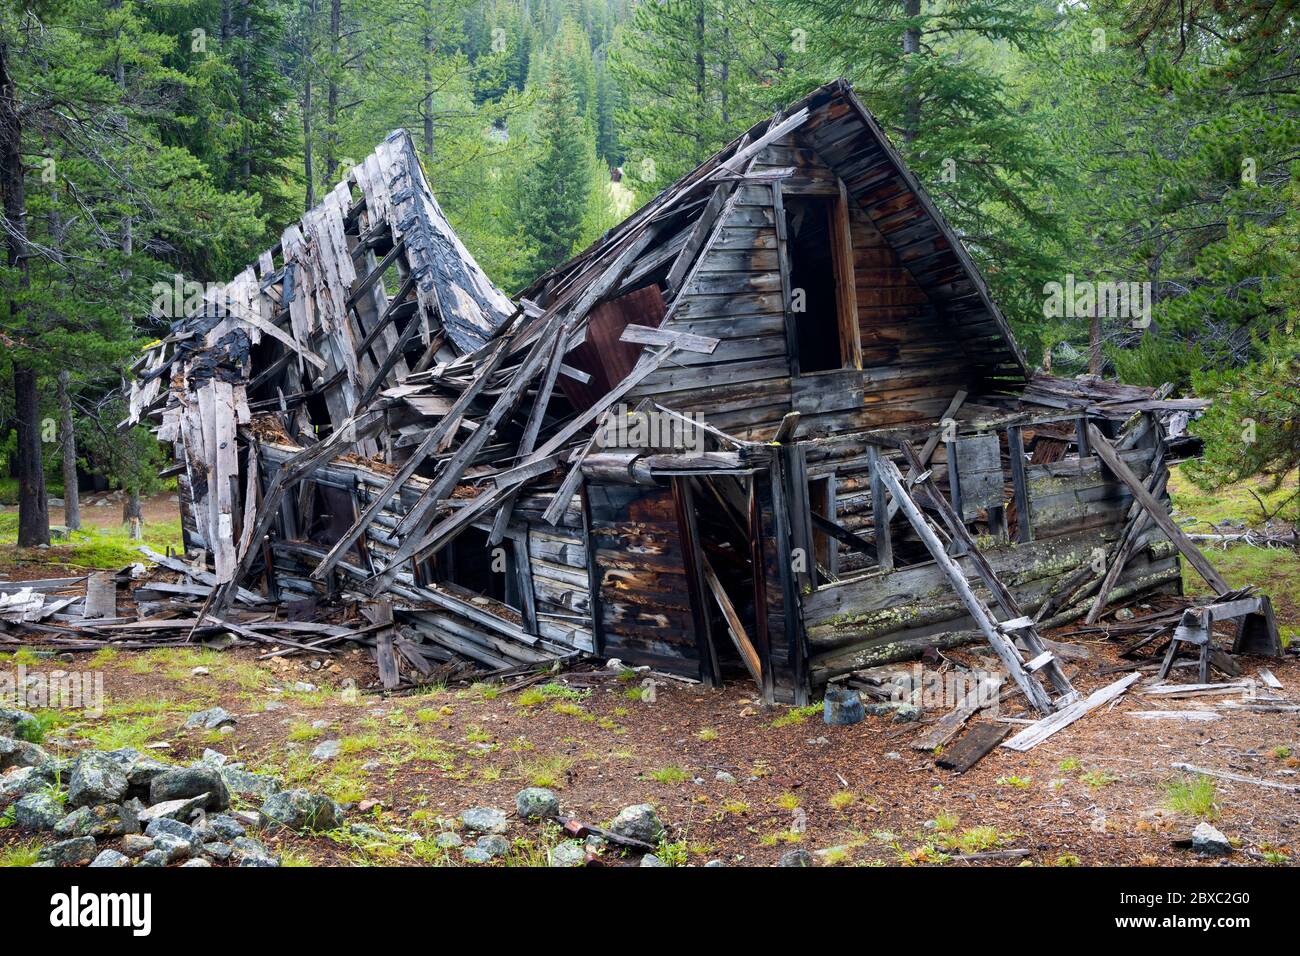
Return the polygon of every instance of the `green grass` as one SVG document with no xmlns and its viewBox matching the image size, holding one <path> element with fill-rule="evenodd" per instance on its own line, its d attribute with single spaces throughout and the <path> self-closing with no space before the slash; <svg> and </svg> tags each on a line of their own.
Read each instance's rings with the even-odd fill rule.
<svg viewBox="0 0 1300 956">
<path fill-rule="evenodd" d="M 772 721 L 771 726 L 775 728 L 803 724 L 811 717 L 820 714 L 824 706 L 820 703 L 799 707 L 792 707 L 784 714 Z"/>
<path fill-rule="evenodd" d="M 574 762 L 571 758 L 561 755 L 550 756 L 525 762 L 520 764 L 520 777 L 528 782 L 530 786 L 543 787 L 554 790 L 562 788 L 567 781 L 567 774 Z"/>
<path fill-rule="evenodd" d="M 37 862 L 41 846 L 36 840 L 13 845 L 4 850 L 0 850 L 0 868 L 17 867 L 29 867 Z"/>
<path fill-rule="evenodd" d="M 1261 525 L 1266 516 L 1255 496 L 1259 496 L 1269 514 L 1273 513 L 1296 491 L 1298 477 L 1294 471 L 1275 492 L 1266 492 L 1264 481 L 1246 481 L 1228 485 L 1209 491 L 1199 488 L 1184 475 L 1180 466 L 1171 470 L 1168 488 L 1175 509 L 1183 514 L 1213 523 L 1224 521 L 1240 522 L 1250 526 Z M 1294 518 L 1297 513 L 1294 498 L 1277 517 Z"/>
<path fill-rule="evenodd" d="M 678 766 L 672 765 L 651 771 L 647 774 L 649 778 L 659 783 L 672 785 L 681 783 L 689 779 L 690 775 L 686 770 Z"/>
<path fill-rule="evenodd" d="M 1194 777 L 1183 777 L 1172 780 L 1166 786 L 1165 807 L 1175 812 L 1189 815 L 1204 820 L 1211 820 L 1218 816 L 1217 789 L 1213 780 L 1207 776 L 1199 775 Z"/>
<path fill-rule="evenodd" d="M 157 551 L 164 551 L 169 547 L 180 551 L 183 547 L 179 518 L 175 521 L 150 523 L 144 526 L 144 541 L 132 541 L 125 527 L 117 528 L 86 527 L 81 531 L 71 533 L 68 539 L 52 542 L 51 549 L 40 551 L 40 562 L 45 563 L 59 563 L 80 567 L 113 570 L 144 560 L 137 548 L 140 544 L 145 544 Z M 2 514 L 0 518 L 0 546 L 15 545 L 17 540 L 17 514 Z"/>
<path fill-rule="evenodd" d="M 528 688 L 521 692 L 518 699 L 519 705 L 525 707 L 533 706 L 550 701 L 562 701 L 579 702 L 585 700 L 589 692 L 566 687 L 558 684 L 548 683 L 539 686 Z"/>
</svg>

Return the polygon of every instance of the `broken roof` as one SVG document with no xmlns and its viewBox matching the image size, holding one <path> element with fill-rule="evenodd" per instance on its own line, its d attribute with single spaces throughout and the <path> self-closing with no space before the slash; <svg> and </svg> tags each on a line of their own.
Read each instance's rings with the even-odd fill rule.
<svg viewBox="0 0 1300 956">
<path fill-rule="evenodd" d="M 596 285 L 596 277 L 637 261 L 638 268 L 627 276 L 621 274 L 597 298 L 629 291 L 657 265 L 671 263 L 665 294 L 671 316 L 673 296 L 682 290 L 692 261 L 721 220 L 715 186 L 730 181 L 779 178 L 792 172 L 754 161 L 774 142 L 793 133 L 837 172 L 853 198 L 964 345 L 968 362 L 992 388 L 1017 389 L 1027 382 L 1029 365 L 964 244 L 845 79 L 827 84 L 755 126 L 668 187 L 583 252 L 538 278 L 521 296 L 552 308 L 569 289 Z M 696 229 L 682 229 L 682 224 L 694 221 Z"/>
</svg>

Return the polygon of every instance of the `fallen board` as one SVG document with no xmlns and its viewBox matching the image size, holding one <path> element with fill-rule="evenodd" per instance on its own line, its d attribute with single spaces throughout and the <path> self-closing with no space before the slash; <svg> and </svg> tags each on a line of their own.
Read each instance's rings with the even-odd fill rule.
<svg viewBox="0 0 1300 956">
<path fill-rule="evenodd" d="M 113 574 L 106 572 L 95 572 L 89 576 L 83 618 L 88 619 L 116 619 L 116 581 Z"/>
<path fill-rule="evenodd" d="M 964 772 L 972 767 L 1002 741 L 1010 731 L 1010 726 L 993 723 L 983 723 L 974 726 L 953 746 L 936 759 L 936 765 L 959 774 Z"/>
<path fill-rule="evenodd" d="M 1015 751 L 1027 751 L 1093 710 L 1121 694 L 1142 677 L 1142 673 L 1132 673 L 1094 692 L 1090 695 L 1037 722 L 1002 745 Z"/>
<path fill-rule="evenodd" d="M 977 688 L 970 691 L 966 697 L 951 711 L 946 714 L 917 738 L 910 745 L 914 750 L 931 750 L 945 745 L 955 737 L 970 717 L 980 709 L 988 699 L 981 694 L 981 689 Z M 991 693 L 995 696 L 1002 680 L 996 677 L 996 684 Z"/>
<path fill-rule="evenodd" d="M 1247 784 L 1294 793 L 1300 793 L 1300 785 L 1267 780 L 1247 776 L 1224 771 L 1213 770 L 1185 763 L 1174 763 L 1170 765 L 1175 769 L 1225 780 Z"/>
</svg>

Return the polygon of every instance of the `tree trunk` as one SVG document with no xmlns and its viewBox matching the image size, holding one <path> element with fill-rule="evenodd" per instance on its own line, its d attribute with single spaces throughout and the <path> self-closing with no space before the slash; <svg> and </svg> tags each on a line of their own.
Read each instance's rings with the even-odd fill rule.
<svg viewBox="0 0 1300 956">
<path fill-rule="evenodd" d="M 315 206 L 314 162 L 312 112 L 313 108 L 313 91 L 312 38 L 316 11 L 315 0 L 309 0 L 305 4 L 304 24 L 302 37 L 303 47 L 302 53 L 303 61 L 304 88 L 303 99 L 304 173 L 306 189 L 305 194 L 305 208 L 309 210 Z"/>
<path fill-rule="evenodd" d="M 1099 306 L 1095 304 L 1089 322 L 1089 351 L 1088 370 L 1091 375 L 1102 375 L 1102 320 Z"/>
<path fill-rule="evenodd" d="M 327 89 L 327 122 L 325 170 L 326 185 L 331 187 L 337 178 L 337 170 L 339 162 L 338 147 L 339 140 L 338 129 L 339 84 L 338 79 L 341 36 L 341 0 L 331 0 L 330 11 L 330 68 Z"/>
<path fill-rule="evenodd" d="M 920 56 L 920 29 L 915 27 L 910 27 L 905 30 L 903 38 L 903 50 L 904 56 L 903 67 L 905 78 L 903 89 L 904 101 L 903 138 L 906 143 L 914 142 L 919 132 L 920 122 L 920 95 L 914 88 L 910 78 L 915 69 L 915 58 Z M 905 17 L 911 18 L 919 16 L 921 9 L 921 0 L 903 0 L 903 12 Z"/>
<path fill-rule="evenodd" d="M 425 59 L 423 76 L 425 92 L 423 104 L 423 152 L 426 164 L 432 169 L 434 158 L 433 94 L 431 65 L 433 52 L 433 0 L 425 0 L 424 5 L 425 20 L 423 38 L 423 46 Z"/>
<path fill-rule="evenodd" d="M 27 250 L 27 235 L 24 172 L 21 153 L 22 119 L 18 104 L 16 85 L 11 75 L 8 45 L 0 40 L 0 190 L 3 194 L 6 258 L 8 266 L 17 271 L 19 295 L 10 301 L 12 327 L 20 331 L 24 324 L 22 295 L 30 284 Z M 19 517 L 18 546 L 29 547 L 49 543 L 49 520 L 40 439 L 38 377 L 36 372 L 19 353 L 12 357 L 17 427 L 17 468 L 19 484 Z"/>
<path fill-rule="evenodd" d="M 694 50 L 695 90 L 698 114 L 694 128 L 694 152 L 692 158 L 693 162 L 701 162 L 705 157 L 705 147 L 701 125 L 705 122 L 706 112 L 706 68 L 704 47 L 706 34 L 705 11 L 705 0 L 697 0 L 695 20 L 695 45 Z"/>
<path fill-rule="evenodd" d="M 77 450 L 69 388 L 70 373 L 65 370 L 58 374 L 58 399 L 60 411 L 60 426 L 62 453 L 62 470 L 64 489 L 63 499 L 64 503 L 65 525 L 70 530 L 79 530 L 81 526 L 77 470 Z"/>
<path fill-rule="evenodd" d="M 132 540 L 138 541 L 143 539 L 142 503 L 137 489 L 126 489 L 123 506 L 123 523 L 128 526 L 129 536 Z"/>
</svg>

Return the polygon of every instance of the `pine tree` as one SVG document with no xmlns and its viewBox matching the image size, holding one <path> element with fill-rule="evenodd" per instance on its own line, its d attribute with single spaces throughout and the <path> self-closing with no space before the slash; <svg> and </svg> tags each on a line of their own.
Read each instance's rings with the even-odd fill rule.
<svg viewBox="0 0 1300 956">
<path fill-rule="evenodd" d="M 554 70 L 547 79 L 536 128 L 536 159 L 522 186 L 519 216 L 520 229 L 532 245 L 528 259 L 528 272 L 537 275 L 568 258 L 579 240 L 590 197 L 593 174 L 591 167 L 588 128 L 579 115 L 569 76 L 562 70 Z"/>
</svg>

